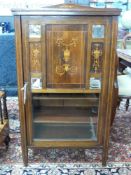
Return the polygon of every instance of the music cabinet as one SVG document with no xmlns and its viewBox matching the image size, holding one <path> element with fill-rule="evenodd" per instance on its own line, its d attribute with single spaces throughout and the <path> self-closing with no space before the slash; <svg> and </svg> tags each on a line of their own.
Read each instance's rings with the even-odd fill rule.
<svg viewBox="0 0 131 175">
<path fill-rule="evenodd" d="M 28 163 L 28 148 L 63 147 L 81 147 L 85 148 L 94 147 L 102 147 L 103 151 L 102 162 L 105 166 L 107 159 L 110 128 L 110 124 L 112 109 L 114 80 L 116 67 L 116 65 L 117 18 L 120 13 L 120 9 L 104 9 L 81 6 L 73 4 L 62 4 L 53 6 L 35 9 L 12 10 L 15 17 L 16 52 L 17 62 L 18 86 L 21 130 L 23 161 L 26 166 Z"/>
</svg>

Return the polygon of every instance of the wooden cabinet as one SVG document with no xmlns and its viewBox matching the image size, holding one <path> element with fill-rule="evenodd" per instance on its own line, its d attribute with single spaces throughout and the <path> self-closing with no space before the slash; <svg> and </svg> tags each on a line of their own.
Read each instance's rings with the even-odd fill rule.
<svg viewBox="0 0 131 175">
<path fill-rule="evenodd" d="M 116 9 L 98 9 L 71 4 L 63 4 L 37 10 L 26 9 L 24 10 L 13 10 L 15 18 L 16 46 L 18 81 L 21 127 L 22 147 L 24 164 L 27 165 L 28 161 L 28 148 L 53 147 L 82 147 L 86 148 L 91 147 L 98 147 L 102 146 L 103 150 L 103 155 L 102 162 L 105 166 L 107 158 L 110 127 L 110 121 L 112 109 L 113 91 L 114 80 L 116 61 L 116 49 L 117 27 L 117 17 L 120 13 L 120 10 Z"/>
</svg>

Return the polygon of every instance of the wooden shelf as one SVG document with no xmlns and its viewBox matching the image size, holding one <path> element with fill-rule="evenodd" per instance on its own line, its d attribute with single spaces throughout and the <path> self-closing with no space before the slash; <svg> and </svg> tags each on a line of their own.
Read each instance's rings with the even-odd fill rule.
<svg viewBox="0 0 131 175">
<path fill-rule="evenodd" d="M 61 108 L 57 107 L 51 108 L 48 107 L 43 110 L 36 111 L 38 112 L 34 112 L 34 118 L 33 122 L 36 123 L 97 123 L 98 117 L 97 113 L 97 109 L 94 109 L 94 112 L 93 109 L 83 108 L 72 108 L 74 107 L 66 108 L 65 107 Z"/>
<path fill-rule="evenodd" d="M 65 93 L 101 93 L 101 89 L 32 89 L 32 93 L 60 93 L 58 94 Z"/>
<path fill-rule="evenodd" d="M 79 94 L 75 93 L 77 94 L 72 93 L 74 94 L 70 93 L 66 94 L 62 93 L 64 94 L 60 93 L 62 94 L 57 93 L 53 94 L 55 93 L 49 94 L 43 94 L 39 93 L 37 94 L 33 94 L 33 100 L 40 100 L 51 99 L 49 100 L 54 99 L 73 99 L 71 98 L 75 99 L 79 99 L 77 100 L 82 99 L 98 99 L 98 95 L 93 94 L 95 93 L 89 94 L 83 94 L 85 93 L 81 94 L 81 93 Z"/>
<path fill-rule="evenodd" d="M 95 106 L 98 107 L 99 103 L 99 95 L 93 94 L 36 94 L 32 96 L 34 107 L 43 107 L 48 106 L 52 107 L 56 106 L 63 107 L 63 106 L 66 107 L 91 107 Z"/>
</svg>

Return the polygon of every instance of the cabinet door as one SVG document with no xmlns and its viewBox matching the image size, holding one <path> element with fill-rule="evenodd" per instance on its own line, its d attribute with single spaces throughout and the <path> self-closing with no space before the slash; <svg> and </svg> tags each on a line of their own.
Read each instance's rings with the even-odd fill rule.
<svg viewBox="0 0 131 175">
<path fill-rule="evenodd" d="M 107 98 L 108 80 L 109 70 L 105 68 L 110 64 L 110 29 L 111 31 L 110 20 L 106 17 L 60 17 L 23 17 L 22 27 L 23 31 L 23 41 L 24 79 L 29 82 L 28 95 L 27 99 L 26 112 L 28 114 L 27 121 L 27 127 L 28 143 L 37 146 L 81 146 L 96 145 L 103 142 L 102 141 L 104 130 L 104 124 L 106 116 Z"/>
</svg>

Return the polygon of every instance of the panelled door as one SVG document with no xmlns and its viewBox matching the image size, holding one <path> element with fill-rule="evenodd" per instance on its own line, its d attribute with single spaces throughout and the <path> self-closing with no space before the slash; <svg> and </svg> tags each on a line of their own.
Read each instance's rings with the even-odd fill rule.
<svg viewBox="0 0 131 175">
<path fill-rule="evenodd" d="M 28 116 L 26 116 L 28 134 L 28 144 L 39 145 L 36 143 L 40 142 L 42 146 L 48 141 L 53 147 L 54 141 L 58 141 L 62 145 L 66 141 L 69 143 L 65 145 L 71 146 L 75 145 L 80 146 L 87 146 L 89 142 L 95 145 L 102 142 L 102 133 L 104 133 L 104 120 L 101 116 L 106 116 L 106 105 L 108 85 L 108 78 L 109 72 L 103 68 L 108 67 L 110 56 L 110 42 L 111 38 L 110 18 L 103 17 L 87 17 L 77 16 L 72 17 L 64 16 L 62 17 L 50 16 L 41 17 L 43 16 L 29 16 L 25 17 L 22 17 L 22 33 L 24 46 L 23 47 L 24 73 L 24 78 L 25 82 L 28 82 L 26 108 Z M 62 106 L 61 110 L 63 114 L 61 123 L 58 119 L 59 114 L 55 107 Z M 56 118 L 48 117 L 56 112 L 58 114 Z M 67 133 L 73 128 L 74 135 Z M 64 128 L 64 133 L 58 136 L 58 133 L 61 133 L 62 128 Z M 70 111 L 69 106 L 73 108 L 74 114 Z M 54 104 L 54 99 L 59 101 Z M 69 125 L 70 121 L 75 125 Z M 54 134 L 56 130 L 60 130 Z M 69 116 L 68 119 L 64 116 Z"/>
</svg>

